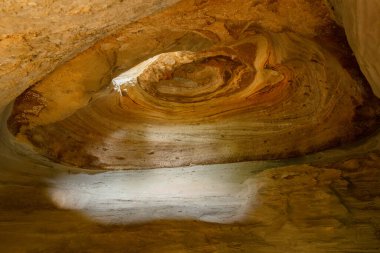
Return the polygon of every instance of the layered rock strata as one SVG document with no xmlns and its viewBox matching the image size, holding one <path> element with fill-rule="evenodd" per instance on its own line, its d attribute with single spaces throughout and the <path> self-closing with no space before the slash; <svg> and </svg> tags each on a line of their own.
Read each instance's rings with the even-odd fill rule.
<svg viewBox="0 0 380 253">
<path fill-rule="evenodd" d="M 56 70 L 17 99 L 8 124 L 14 135 L 29 142 L 43 155 L 55 161 L 82 167 L 97 168 L 132 168 L 171 167 L 195 164 L 207 164 L 293 157 L 351 141 L 377 127 L 378 102 L 369 91 L 343 38 L 335 36 L 341 31 L 322 19 L 327 24 L 322 27 L 314 25 L 314 37 L 295 25 L 291 32 L 284 27 L 276 29 L 268 25 L 261 25 L 252 17 L 250 21 L 218 20 L 208 17 L 198 19 L 197 23 L 184 27 L 175 11 L 179 5 L 154 17 L 158 19 L 165 17 L 167 21 L 162 24 L 136 31 L 141 25 L 136 23 L 119 34 L 102 41 Z M 211 6 L 204 3 L 191 14 L 200 15 Z M 168 30 L 164 24 L 169 22 L 175 28 Z M 217 15 L 217 7 L 211 14 Z"/>
</svg>

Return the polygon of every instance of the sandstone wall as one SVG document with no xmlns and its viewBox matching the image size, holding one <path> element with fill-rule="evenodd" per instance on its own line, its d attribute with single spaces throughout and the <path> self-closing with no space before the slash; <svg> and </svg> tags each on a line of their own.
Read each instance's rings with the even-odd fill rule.
<svg viewBox="0 0 380 253">
<path fill-rule="evenodd" d="M 61 64 L 90 46 L 101 38 L 127 24 L 177 2 L 179 0 L 130 0 L 126 1 L 120 0 L 57 0 L 4 0 L 0 4 L 0 108 L 4 106 L 30 86 Z"/>
</svg>

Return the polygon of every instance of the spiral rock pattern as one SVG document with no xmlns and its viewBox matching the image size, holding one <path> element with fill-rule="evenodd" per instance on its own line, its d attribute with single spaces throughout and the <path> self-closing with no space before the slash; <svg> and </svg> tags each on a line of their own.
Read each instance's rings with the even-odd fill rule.
<svg viewBox="0 0 380 253">
<path fill-rule="evenodd" d="M 224 163 L 260 159 L 275 159 L 302 155 L 341 143 L 350 141 L 373 126 L 374 115 L 367 118 L 360 128 L 355 120 L 358 106 L 362 104 L 365 93 L 360 80 L 349 73 L 333 53 L 316 42 L 293 33 L 261 33 L 248 33 L 228 43 L 219 42 L 201 51 L 182 50 L 158 54 L 142 62 L 113 78 L 114 91 L 102 93 L 100 97 L 62 120 L 46 124 L 29 125 L 29 127 L 17 128 L 44 155 L 56 161 L 82 167 L 125 168 L 172 167 L 194 164 Z M 10 127 L 21 124 L 20 107 L 26 100 L 20 99 L 10 120 Z"/>
</svg>

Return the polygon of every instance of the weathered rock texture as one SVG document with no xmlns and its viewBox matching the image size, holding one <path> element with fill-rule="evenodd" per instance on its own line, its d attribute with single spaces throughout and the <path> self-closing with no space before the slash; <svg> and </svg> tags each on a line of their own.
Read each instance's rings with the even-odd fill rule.
<svg viewBox="0 0 380 253">
<path fill-rule="evenodd" d="M 0 43 L 1 69 L 0 104 L 5 105 L 30 85 L 44 78 L 18 98 L 14 106 L 1 114 L 0 139 L 0 252 L 58 253 L 67 252 L 192 252 L 311 252 L 380 252 L 380 174 L 380 134 L 340 148 L 291 159 L 142 170 L 115 171 L 85 170 L 71 165 L 86 167 L 125 167 L 173 166 L 197 161 L 204 162 L 231 161 L 256 157 L 265 158 L 267 149 L 272 156 L 300 154 L 338 142 L 348 141 L 375 128 L 378 120 L 378 102 L 371 94 L 352 57 L 341 30 L 337 29 L 322 1 L 301 0 L 261 1 L 206 0 L 182 1 L 173 7 L 129 25 L 68 61 L 67 60 L 116 28 L 131 21 L 132 14 L 146 14 L 176 1 L 106 1 L 77 1 L 3 1 L 0 6 L 1 28 L 5 31 Z M 110 85 L 112 79 L 126 72 L 116 82 L 117 91 Z M 32 142 L 39 153 L 23 145 Z M 225 160 L 220 154 L 234 155 Z M 210 154 L 215 155 L 211 160 L 203 159 Z"/>
<path fill-rule="evenodd" d="M 278 167 L 274 164 L 257 163 L 239 164 L 210 167 L 204 166 L 193 168 L 158 169 L 145 171 L 111 172 L 92 175 L 66 168 L 59 169 L 23 161 L 20 156 L 6 157 L 7 152 L 1 151 L 2 170 L 0 180 L 0 220 L 1 252 L 154 252 L 176 253 L 181 252 L 309 252 L 313 253 L 336 252 L 378 252 L 380 245 L 379 234 L 380 218 L 379 185 L 380 157 L 378 152 L 367 151 L 379 147 L 374 141 L 359 149 L 359 154 L 350 149 L 338 150 L 335 161 L 325 162 L 328 152 L 322 153 L 313 159 L 306 157 L 298 161 L 314 165 L 297 164 L 296 160 L 284 162 L 295 165 Z M 233 205 L 238 205 L 241 218 L 237 220 Z M 347 158 L 348 152 L 357 158 Z"/>
<path fill-rule="evenodd" d="M 380 40 L 380 22 L 378 18 L 378 14 L 380 11 L 380 1 L 364 0 L 329 0 L 335 13 L 336 20 L 345 27 L 345 31 L 350 45 L 357 59 L 362 71 L 371 85 L 373 92 L 380 98 L 380 67 L 377 60 L 380 58 L 380 50 L 377 48 Z"/>
<path fill-rule="evenodd" d="M 27 88 L 60 65 L 90 46 L 98 40 L 131 22 L 177 2 L 177 0 L 167 0 L 163 1 L 155 0 L 110 0 L 106 1 L 98 0 L 63 0 L 59 1 L 51 0 L 42 1 L 22 0 L 5 0 L 0 3 L 0 54 L 1 58 L 0 67 L 0 108 L 7 104 Z"/>
<path fill-rule="evenodd" d="M 247 160 L 283 158 L 301 155 L 350 141 L 356 137 L 368 133 L 377 126 L 378 103 L 369 92 L 340 30 L 335 26 L 322 2 L 292 1 L 249 3 L 245 1 L 184 1 L 165 11 L 130 25 L 118 33 L 100 42 L 56 70 L 17 99 L 9 125 L 14 134 L 32 143 L 44 155 L 56 161 L 87 168 L 147 168 L 243 161 Z M 117 92 L 112 90 L 111 79 L 127 70 L 122 76 L 115 79 Z M 293 7 L 291 15 L 287 12 L 289 5 Z M 231 9 L 238 12 L 226 12 Z"/>
</svg>

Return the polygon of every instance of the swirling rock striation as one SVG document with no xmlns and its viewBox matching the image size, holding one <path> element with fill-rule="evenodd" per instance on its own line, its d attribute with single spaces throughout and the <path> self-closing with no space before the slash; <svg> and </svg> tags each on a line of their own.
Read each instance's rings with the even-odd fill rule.
<svg viewBox="0 0 380 253">
<path fill-rule="evenodd" d="M 8 124 L 11 131 L 21 139 L 26 139 L 43 155 L 56 161 L 82 167 L 95 168 L 134 168 L 171 167 L 195 164 L 205 164 L 294 157 L 352 141 L 357 137 L 370 132 L 378 126 L 378 101 L 372 97 L 365 85 L 365 81 L 349 61 L 344 61 L 349 53 L 339 48 L 340 43 L 330 41 L 330 45 L 323 45 L 327 40 L 312 38 L 288 31 L 276 32 L 263 30 L 253 25 L 238 23 L 240 33 L 231 35 L 228 40 L 222 38 L 222 33 L 196 30 L 179 31 L 167 31 L 164 45 L 158 50 L 152 50 L 141 59 L 128 60 L 122 52 L 123 46 L 114 39 L 103 41 L 58 69 L 44 80 L 18 98 Z M 67 85 L 57 85 L 62 93 L 51 92 L 52 84 L 63 81 Z M 231 31 L 226 22 L 224 31 Z"/>
</svg>

